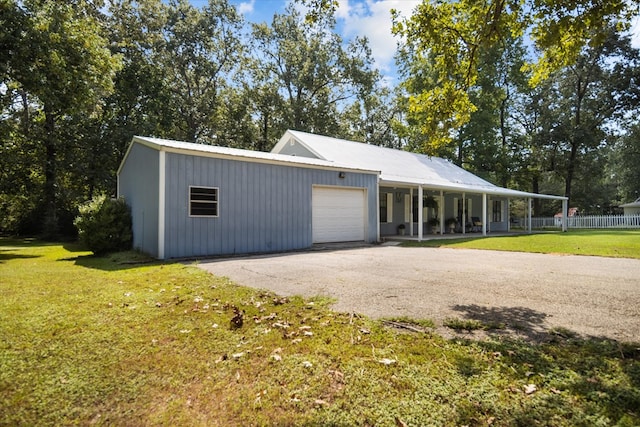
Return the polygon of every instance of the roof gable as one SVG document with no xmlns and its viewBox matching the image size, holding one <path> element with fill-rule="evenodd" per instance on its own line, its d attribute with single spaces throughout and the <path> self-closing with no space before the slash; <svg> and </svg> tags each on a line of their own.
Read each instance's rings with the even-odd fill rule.
<svg viewBox="0 0 640 427">
<path fill-rule="evenodd" d="M 620 207 L 624 208 L 627 207 L 627 208 L 640 207 L 640 197 L 633 202 L 628 203 L 620 205 Z"/>
<path fill-rule="evenodd" d="M 309 152 L 314 154 L 315 158 L 347 164 L 352 166 L 369 168 L 381 171 L 380 180 L 385 181 L 448 186 L 454 184 L 490 188 L 495 186 L 489 182 L 441 158 L 357 142 L 289 130 L 274 148 L 272 153 L 290 153 L 297 150 L 291 147 L 296 143 L 301 145 Z"/>
</svg>

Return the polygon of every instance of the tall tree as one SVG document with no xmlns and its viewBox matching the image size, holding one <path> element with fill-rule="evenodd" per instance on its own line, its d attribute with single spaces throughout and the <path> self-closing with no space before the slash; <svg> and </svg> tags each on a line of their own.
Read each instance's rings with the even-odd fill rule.
<svg viewBox="0 0 640 427">
<path fill-rule="evenodd" d="M 621 139 L 619 145 L 619 149 L 611 160 L 616 167 L 615 179 L 619 186 L 620 202 L 625 203 L 634 201 L 640 197 L 640 157 L 640 122 L 636 122 Z"/>
<path fill-rule="evenodd" d="M 343 136 L 350 139 L 375 145 L 398 149 L 403 147 L 402 140 L 396 135 L 394 125 L 401 120 L 399 104 L 393 99 L 394 95 L 389 87 L 377 86 L 373 92 L 360 97 L 344 110 L 341 119 L 344 129 Z"/>
<path fill-rule="evenodd" d="M 548 142 L 549 150 L 557 156 L 558 172 L 562 174 L 565 186 L 565 197 L 573 198 L 573 183 L 589 166 L 585 161 L 589 159 L 601 159 L 603 156 L 594 156 L 594 152 L 606 146 L 608 134 L 618 132 L 618 128 L 626 116 L 636 116 L 638 112 L 638 86 L 637 77 L 640 64 L 640 56 L 638 51 L 632 48 L 628 37 L 621 37 L 611 27 L 608 37 L 601 44 L 583 49 L 575 63 L 557 72 L 558 91 L 560 96 L 556 112 L 558 123 Z M 589 179 L 589 175 L 582 175 L 583 179 Z"/>
<path fill-rule="evenodd" d="M 429 143 L 435 147 L 451 144 L 457 129 L 469 120 L 471 114 L 476 108 L 470 98 L 469 90 L 476 84 L 481 55 L 486 49 L 511 37 L 521 37 L 526 33 L 530 35 L 540 54 L 536 62 L 531 65 L 533 83 L 538 83 L 556 69 L 573 64 L 586 46 L 597 47 L 606 40 L 611 22 L 615 22 L 618 30 L 628 28 L 632 17 L 637 13 L 640 0 L 617 0 L 604 2 L 593 0 L 493 0 L 486 2 L 477 2 L 472 0 L 438 1 L 426 0 L 418 6 L 413 16 L 406 20 L 395 19 L 394 31 L 405 38 L 405 52 L 415 62 L 427 61 L 431 64 L 434 83 L 423 90 L 410 93 L 408 108 L 411 115 L 415 115 L 422 124 L 422 132 L 429 136 Z"/>
<path fill-rule="evenodd" d="M 304 19 L 294 3 L 287 7 L 285 14 L 275 14 L 271 25 L 257 24 L 253 26 L 252 35 L 259 65 L 253 73 L 261 97 L 260 104 L 261 124 L 263 137 L 268 133 L 263 130 L 277 124 L 284 127 L 338 136 L 340 132 L 339 113 L 353 98 L 370 93 L 374 84 L 379 77 L 377 72 L 371 68 L 370 50 L 366 39 L 356 39 L 345 47 L 342 39 L 334 32 L 335 22 L 332 16 L 324 16 L 314 20 Z M 278 113 L 268 105 L 272 102 L 282 108 Z M 282 114 L 282 120 L 276 118 L 276 114 Z M 265 122 L 268 116 L 273 124 Z"/>
<path fill-rule="evenodd" d="M 101 97 L 113 90 L 113 75 L 120 66 L 119 58 L 110 54 L 99 14 L 100 2 L 89 3 L 83 0 L 61 3 L 50 0 L 5 1 L 2 12 L 9 10 L 22 24 L 20 34 L 11 41 L 10 54 L 4 66 L 6 78 L 10 85 L 17 88 L 29 107 L 25 111 L 34 108 L 34 114 L 29 116 L 40 129 L 38 136 L 44 152 L 42 166 L 44 178 L 43 193 L 45 212 L 44 228 L 47 235 L 57 234 L 58 218 L 58 197 L 60 193 L 58 154 L 68 142 L 60 137 L 59 123 L 77 113 L 94 113 Z"/>
<path fill-rule="evenodd" d="M 240 37 L 242 21 L 235 8 L 225 0 L 211 0 L 201 9 L 194 7 L 186 0 L 171 0 L 166 10 L 167 20 L 162 30 L 163 39 L 159 48 L 153 58 L 162 68 L 171 91 L 174 114 L 173 120 L 179 130 L 178 139 L 195 142 L 218 143 L 216 135 L 216 114 L 222 103 L 220 96 L 221 91 L 228 87 L 234 72 L 243 61 L 242 55 L 244 50 Z"/>
</svg>

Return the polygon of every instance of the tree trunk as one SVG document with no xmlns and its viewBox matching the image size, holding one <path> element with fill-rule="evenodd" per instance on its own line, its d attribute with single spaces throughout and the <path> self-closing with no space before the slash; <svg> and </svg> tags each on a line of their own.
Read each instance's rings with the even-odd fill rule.
<svg viewBox="0 0 640 427">
<path fill-rule="evenodd" d="M 268 126 L 270 117 L 269 116 L 268 107 L 266 107 L 264 113 L 263 112 L 262 129 L 262 135 L 260 145 L 258 148 L 258 151 L 266 151 L 268 142 Z"/>
<path fill-rule="evenodd" d="M 44 190 L 44 198 L 45 210 L 43 222 L 43 234 L 45 238 L 53 239 L 58 237 L 57 200 L 56 189 L 56 157 L 55 114 L 49 110 L 47 106 L 44 107 L 45 121 L 45 133 L 44 137 L 45 153 L 44 173 L 45 177 Z"/>
<path fill-rule="evenodd" d="M 569 163 L 567 168 L 567 172 L 565 184 L 565 195 L 568 199 L 567 204 L 568 202 L 568 207 L 572 207 L 570 203 L 571 199 L 572 183 L 575 172 L 576 163 L 578 148 L 576 142 L 572 142 Z"/>
<path fill-rule="evenodd" d="M 541 216 L 540 212 L 541 210 L 541 200 L 537 198 L 533 198 L 533 211 L 532 215 L 536 217 Z M 537 175 L 535 175 L 532 180 L 532 192 L 536 194 L 539 194 L 539 179 Z"/>
<path fill-rule="evenodd" d="M 506 110 L 508 106 L 509 94 L 508 87 L 506 95 L 501 102 L 500 113 L 500 129 L 502 149 L 500 158 L 501 160 L 499 167 L 499 170 L 501 185 L 506 188 L 508 185 L 508 176 L 505 170 L 503 161 L 505 161 L 503 157 L 508 143 L 507 137 L 506 114 Z"/>
</svg>

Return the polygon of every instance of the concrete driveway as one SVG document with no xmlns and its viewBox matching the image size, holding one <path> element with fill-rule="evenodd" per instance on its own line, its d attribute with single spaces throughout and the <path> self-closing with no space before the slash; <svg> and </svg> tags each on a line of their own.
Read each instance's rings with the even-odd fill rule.
<svg viewBox="0 0 640 427">
<path fill-rule="evenodd" d="M 511 335 L 533 340 L 544 339 L 550 331 L 568 330 L 584 336 L 601 337 L 624 341 L 640 342 L 640 260 L 440 248 L 408 248 L 385 245 L 329 251 L 316 251 L 212 260 L 199 263 L 200 267 L 218 276 L 226 276 L 240 285 L 269 290 L 283 296 L 328 296 L 336 299 L 334 310 L 359 313 L 375 318 L 405 316 L 436 321 L 439 333 L 450 337 L 453 332 L 441 326 L 443 321 L 450 318 L 473 319 L 507 326 L 490 333 Z"/>
</svg>

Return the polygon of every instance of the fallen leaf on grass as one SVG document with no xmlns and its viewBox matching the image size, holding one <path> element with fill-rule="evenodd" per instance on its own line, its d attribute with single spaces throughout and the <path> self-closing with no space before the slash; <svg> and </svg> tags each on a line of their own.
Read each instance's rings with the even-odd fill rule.
<svg viewBox="0 0 640 427">
<path fill-rule="evenodd" d="M 310 368 L 314 365 L 311 362 L 307 361 L 303 361 L 302 364 L 303 367 L 306 368 Z"/>
<path fill-rule="evenodd" d="M 321 399 L 317 399 L 314 401 L 314 405 L 317 406 L 328 406 L 329 404 L 329 403 Z"/>
<path fill-rule="evenodd" d="M 388 366 L 396 363 L 397 361 L 392 359 L 384 358 L 382 359 L 380 359 L 379 362 L 380 363 Z"/>
<path fill-rule="evenodd" d="M 272 324 L 272 327 L 277 328 L 286 329 L 290 327 L 290 325 L 289 324 L 285 322 L 285 323 L 276 322 Z"/>
<path fill-rule="evenodd" d="M 525 386 L 524 385 L 524 390 L 525 394 L 529 395 L 532 394 L 537 391 L 537 388 L 535 384 L 529 384 Z"/>
</svg>

